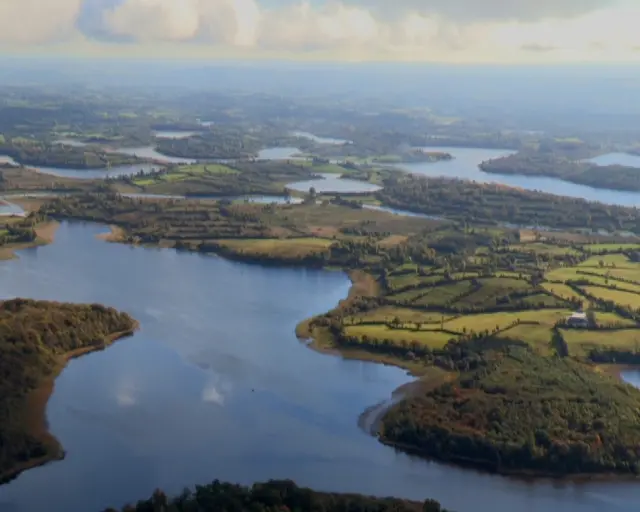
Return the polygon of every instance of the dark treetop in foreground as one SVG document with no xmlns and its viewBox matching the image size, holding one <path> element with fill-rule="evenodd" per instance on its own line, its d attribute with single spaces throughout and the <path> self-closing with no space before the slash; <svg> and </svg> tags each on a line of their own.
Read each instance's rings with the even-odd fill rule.
<svg viewBox="0 0 640 512">
<path fill-rule="evenodd" d="M 319 492 L 297 486 L 291 481 L 272 481 L 254 484 L 252 488 L 216 481 L 211 484 L 196 487 L 195 492 L 185 490 L 179 497 L 169 498 L 161 491 L 156 491 L 150 499 L 123 508 L 121 512 L 279 512 L 431 512 L 448 512 L 436 501 L 428 500 L 423 503 L 390 498 L 377 498 L 355 494 L 343 494 Z M 114 508 L 104 512 L 117 512 Z"/>
</svg>

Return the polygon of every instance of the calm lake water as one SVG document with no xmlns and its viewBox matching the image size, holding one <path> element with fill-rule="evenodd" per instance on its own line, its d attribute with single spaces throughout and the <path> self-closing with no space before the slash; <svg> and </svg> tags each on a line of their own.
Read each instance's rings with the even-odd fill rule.
<svg viewBox="0 0 640 512">
<path fill-rule="evenodd" d="M 81 179 L 101 179 L 109 177 L 113 177 L 134 175 L 141 171 L 146 173 L 154 170 L 158 170 L 159 166 L 154 164 L 147 164 L 141 163 L 141 164 L 122 166 L 117 166 L 106 169 L 88 169 L 82 170 L 66 168 L 42 167 L 34 167 L 38 172 L 54 176 Z"/>
<path fill-rule="evenodd" d="M 190 164 L 197 163 L 197 159 L 192 158 L 172 157 L 158 152 L 154 146 L 143 146 L 141 147 L 128 148 L 123 147 L 117 148 L 105 148 L 106 151 L 134 156 L 141 158 L 151 159 L 170 164 Z"/>
<path fill-rule="evenodd" d="M 216 478 L 245 483 L 271 478 L 294 478 L 298 483 L 324 490 L 349 491 L 414 498 L 434 497 L 458 512 L 476 512 L 480 510 L 542 512 L 561 510 L 571 512 L 636 511 L 640 505 L 640 485 L 623 483 L 574 484 L 542 482 L 528 483 L 417 460 L 382 445 L 357 427 L 357 417 L 365 408 L 389 398 L 393 390 L 409 380 L 402 370 L 317 354 L 298 342 L 293 331 L 298 320 L 331 308 L 348 293 L 349 283 L 344 273 L 296 269 L 263 268 L 190 253 L 107 244 L 94 237 L 107 229 L 93 224 L 62 224 L 53 245 L 22 251 L 19 260 L 0 263 L 1 299 L 16 296 L 68 301 L 105 303 L 130 313 L 142 322 L 140 332 L 106 350 L 72 361 L 59 378 L 47 409 L 50 426 L 67 451 L 67 459 L 28 471 L 0 489 L 0 510 L 10 512 L 54 511 L 90 512 L 147 496 L 158 486 L 171 492 Z"/>
<path fill-rule="evenodd" d="M 184 139 L 189 138 L 203 133 L 199 131 L 177 131 L 161 130 L 157 130 L 152 132 L 153 136 L 157 138 L 164 139 Z"/>
<path fill-rule="evenodd" d="M 288 160 L 304 159 L 301 157 L 293 156 L 301 152 L 298 148 L 290 147 L 275 147 L 273 148 L 268 148 L 258 151 L 258 160 Z"/>
<path fill-rule="evenodd" d="M 611 153 L 603 155 L 588 160 L 601 166 L 621 165 L 640 168 L 640 156 L 616 152 L 618 153 Z"/>
<path fill-rule="evenodd" d="M 287 188 L 302 192 L 308 192 L 312 186 L 319 193 L 363 193 L 374 192 L 381 189 L 380 186 L 358 180 L 342 179 L 339 175 L 331 174 L 321 174 L 322 178 L 298 182 L 287 184 Z"/>
<path fill-rule="evenodd" d="M 339 145 L 351 143 L 351 141 L 344 139 L 333 138 L 327 137 L 320 137 L 308 132 L 300 131 L 295 131 L 290 134 L 296 137 L 306 138 L 314 141 L 320 144 Z"/>
</svg>

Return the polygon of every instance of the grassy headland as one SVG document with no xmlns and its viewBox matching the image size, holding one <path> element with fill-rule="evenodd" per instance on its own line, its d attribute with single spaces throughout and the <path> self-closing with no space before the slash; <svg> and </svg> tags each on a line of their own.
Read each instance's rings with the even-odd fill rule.
<svg viewBox="0 0 640 512">
<path fill-rule="evenodd" d="M 11 479 L 24 470 L 40 465 L 63 456 L 61 445 L 47 432 L 45 406 L 53 387 L 53 381 L 69 359 L 97 350 L 101 350 L 117 340 L 133 333 L 138 324 L 128 315 L 100 305 L 77 305 L 19 299 L 0 302 L 0 372 L 2 376 L 0 390 L 0 481 Z"/>
</svg>

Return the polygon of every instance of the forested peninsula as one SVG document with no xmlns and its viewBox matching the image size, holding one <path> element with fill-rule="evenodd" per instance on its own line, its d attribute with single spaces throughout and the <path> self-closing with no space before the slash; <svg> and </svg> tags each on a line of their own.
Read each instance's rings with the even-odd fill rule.
<svg viewBox="0 0 640 512">
<path fill-rule="evenodd" d="M 536 153 L 524 152 L 483 162 L 480 166 L 481 170 L 488 173 L 509 175 L 535 176 L 556 178 L 578 184 L 599 188 L 626 191 L 640 191 L 640 174 L 636 167 L 617 165 L 601 166 L 585 161 L 577 161 L 561 156 Z"/>
<path fill-rule="evenodd" d="M 46 403 L 52 390 L 53 381 L 69 359 L 97 350 L 101 350 L 121 338 L 132 334 L 137 326 L 136 321 L 128 315 L 98 304 L 78 305 L 21 299 L 12 299 L 0 303 L 0 412 L 0 481 L 7 481 L 25 470 L 63 456 L 62 448 L 54 437 L 47 432 L 45 413 Z"/>
</svg>

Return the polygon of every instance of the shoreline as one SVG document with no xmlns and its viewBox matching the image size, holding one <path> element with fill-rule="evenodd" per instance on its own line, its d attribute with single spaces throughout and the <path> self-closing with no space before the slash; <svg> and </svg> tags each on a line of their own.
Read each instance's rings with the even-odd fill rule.
<svg viewBox="0 0 640 512">
<path fill-rule="evenodd" d="M 26 419 L 28 433 L 43 443 L 48 453 L 41 457 L 19 463 L 12 468 L 0 473 L 0 486 L 15 479 L 23 472 L 59 460 L 63 460 L 66 455 L 62 446 L 56 438 L 50 432 L 46 412 L 48 402 L 55 388 L 55 381 L 71 360 L 81 357 L 90 353 L 102 351 L 118 341 L 134 335 L 141 325 L 136 321 L 131 329 L 111 334 L 105 337 L 103 345 L 82 347 L 57 356 L 57 362 L 51 373 L 43 378 L 38 387 L 28 392 L 25 398 L 24 412 Z"/>
<path fill-rule="evenodd" d="M 456 468 L 476 471 L 481 474 L 497 475 L 501 477 L 524 482 L 538 482 L 543 481 L 582 484 L 592 482 L 636 482 L 640 481 L 640 476 L 627 473 L 588 473 L 568 474 L 528 470 L 504 470 L 496 467 L 488 461 L 480 461 L 468 458 L 454 457 L 448 459 L 431 457 L 424 455 L 417 449 L 411 446 L 388 440 L 381 436 L 376 436 L 380 443 L 406 455 L 416 457 L 422 460 Z"/>
</svg>

